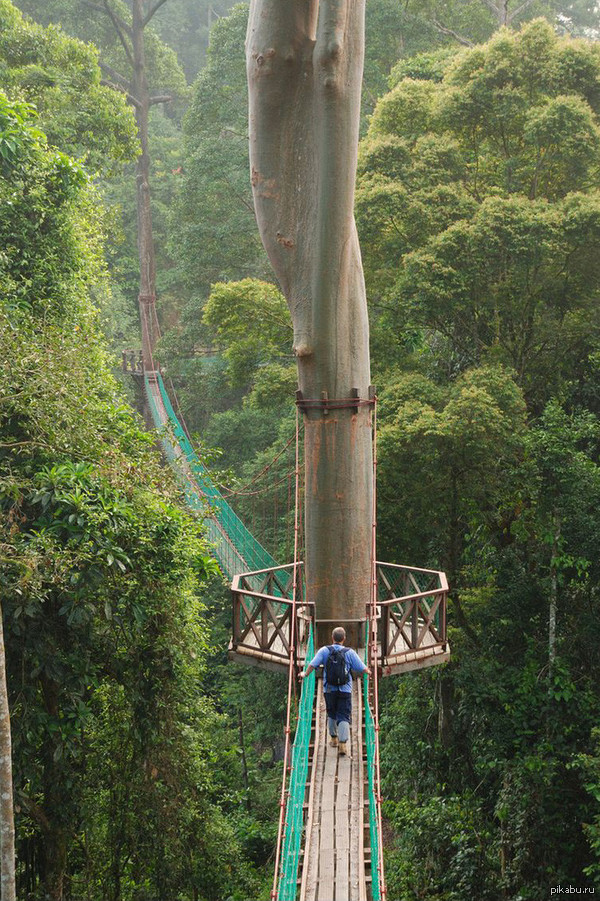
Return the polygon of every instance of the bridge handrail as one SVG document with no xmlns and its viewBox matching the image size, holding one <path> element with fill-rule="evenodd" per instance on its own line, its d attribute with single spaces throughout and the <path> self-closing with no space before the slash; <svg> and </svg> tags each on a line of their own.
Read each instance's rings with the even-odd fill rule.
<svg viewBox="0 0 600 901">
<path fill-rule="evenodd" d="M 446 613 L 448 590 L 446 574 L 442 571 L 377 562 L 376 566 L 378 595 L 388 595 L 377 599 L 377 607 L 381 615 L 381 629 L 380 636 L 383 665 L 388 658 L 396 663 L 404 656 L 423 649 L 442 648 L 447 645 L 447 626 Z M 428 584 L 418 591 L 410 590 L 419 587 L 418 575 L 426 575 Z M 401 573 L 402 585 L 394 584 L 394 573 Z M 434 579 L 438 584 L 429 588 Z M 402 594 L 408 589 L 410 593 Z"/>
<path fill-rule="evenodd" d="M 417 600 L 437 595 L 446 594 L 448 589 L 440 588 L 430 590 L 409 595 L 400 595 L 389 598 L 378 600 L 377 605 L 381 607 L 388 606 L 397 603 L 411 603 Z"/>
<path fill-rule="evenodd" d="M 437 575 L 446 579 L 445 571 L 427 568 L 411 566 L 404 564 L 395 564 L 385 561 L 379 561 L 375 564 L 379 567 L 386 567 L 392 569 L 396 569 L 411 572 L 415 572 L 424 573 L 432 575 Z"/>
<path fill-rule="evenodd" d="M 161 375 L 158 370 L 151 374 L 156 383 L 168 421 L 168 429 L 173 440 L 165 437 L 161 440 L 168 459 L 172 462 L 176 461 L 176 447 L 182 453 L 191 468 L 195 485 L 189 486 L 190 478 L 185 479 L 186 483 L 185 491 L 188 501 L 193 500 L 191 505 L 219 524 L 223 534 L 218 533 L 213 537 L 217 546 L 215 554 L 221 566 L 230 576 L 234 575 L 232 568 L 232 556 L 238 556 L 245 570 L 274 567 L 277 563 L 274 559 L 247 528 L 214 485 L 207 469 L 198 457 L 181 424 L 172 406 Z M 145 373 L 144 381 L 152 417 L 158 429 L 165 429 L 149 384 L 148 374 Z M 228 539 L 235 546 L 235 555 L 231 554 L 231 549 L 219 547 Z M 237 561 L 233 561 L 233 565 L 238 566 Z"/>
<path fill-rule="evenodd" d="M 298 870 L 301 844 L 304 830 L 304 803 L 309 761 L 309 752 L 315 691 L 315 671 L 302 680 L 302 686 L 296 731 L 292 750 L 290 776 L 287 793 L 284 835 L 281 852 L 277 896 L 277 901 L 295 901 L 297 893 Z M 314 656 L 314 637 L 311 623 L 309 630 L 307 649 L 307 660 Z"/>
<path fill-rule="evenodd" d="M 369 699 L 369 678 L 366 673 L 363 677 L 364 713 L 368 795 L 369 819 L 369 830 L 371 850 L 371 887 L 372 901 L 381 901 L 380 871 L 381 867 L 381 844 L 379 832 L 379 806 L 382 799 L 378 798 L 376 782 L 376 763 L 377 745 L 375 732 L 378 727 L 375 723 Z M 369 664 L 368 647 L 365 651 L 365 662 Z M 377 678 L 377 674 L 373 672 L 372 679 Z"/>
</svg>

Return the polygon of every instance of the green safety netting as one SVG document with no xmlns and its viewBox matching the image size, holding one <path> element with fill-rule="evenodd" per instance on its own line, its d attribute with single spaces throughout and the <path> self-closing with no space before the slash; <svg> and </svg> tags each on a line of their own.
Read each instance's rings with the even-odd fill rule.
<svg viewBox="0 0 600 901">
<path fill-rule="evenodd" d="M 365 673 L 363 678 L 365 731 L 367 764 L 369 807 L 369 821 L 371 852 L 371 892 L 373 901 L 380 901 L 380 875 L 378 866 L 380 841 L 379 832 L 379 823 L 377 807 L 375 770 L 376 760 L 376 745 L 375 724 L 368 698 L 368 677 Z M 368 662 L 368 648 L 365 652 L 365 662 Z M 367 635 L 369 635 L 367 622 Z"/>
<path fill-rule="evenodd" d="M 207 531 L 222 569 L 230 576 L 243 572 L 271 569 L 277 566 L 276 562 L 248 530 L 224 499 L 212 481 L 207 469 L 198 458 L 173 408 L 161 377 L 157 371 L 156 382 L 167 419 L 165 423 L 147 375 L 145 375 L 146 394 L 155 427 L 161 432 L 161 442 L 165 455 L 179 473 L 188 506 L 206 516 Z M 304 826 L 304 800 L 309 758 L 309 751 L 315 690 L 315 675 L 313 671 L 303 682 L 298 714 L 296 733 L 292 749 L 291 770 L 282 847 L 278 896 L 278 901 L 295 901 L 297 885 L 300 850 Z M 282 593 L 289 594 L 293 570 L 278 572 L 277 577 L 282 583 Z M 311 623 L 305 657 L 310 660 L 314 654 L 314 637 Z M 193 475 L 193 481 L 187 478 L 179 463 L 183 454 Z M 279 594 L 278 588 L 270 588 L 274 593 Z"/>
<path fill-rule="evenodd" d="M 312 719 L 315 691 L 315 671 L 303 680 L 297 722 L 296 733 L 292 749 L 291 770 L 286 809 L 284 836 L 280 861 L 277 901 L 296 901 L 300 851 L 304 825 L 304 803 L 309 761 L 309 748 L 312 726 Z M 311 624 L 306 652 L 306 660 L 310 660 L 314 655 L 314 641 Z"/>
<path fill-rule="evenodd" d="M 215 549 L 215 555 L 225 573 L 231 577 L 241 572 L 271 568 L 277 565 L 274 559 L 248 530 L 215 486 L 205 466 L 201 463 L 175 413 L 160 374 L 156 372 L 156 381 L 168 421 L 164 422 L 146 374 L 145 387 L 152 417 L 156 428 L 163 431 L 161 442 L 167 459 L 173 463 L 177 463 L 182 454 L 186 460 L 193 475 L 193 484 L 190 479 L 182 478 L 186 499 L 190 507 L 200 513 L 207 516 L 207 528 L 208 536 Z"/>
</svg>

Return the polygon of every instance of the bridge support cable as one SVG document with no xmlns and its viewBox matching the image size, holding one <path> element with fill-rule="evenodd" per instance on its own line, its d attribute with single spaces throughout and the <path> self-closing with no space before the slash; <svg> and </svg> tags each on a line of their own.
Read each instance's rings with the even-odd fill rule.
<svg viewBox="0 0 600 901">
<path fill-rule="evenodd" d="M 297 645 L 299 639 L 297 613 L 299 591 L 302 602 L 302 581 L 300 577 L 299 552 L 300 471 L 299 456 L 299 411 L 296 409 L 294 549 L 293 575 L 288 672 L 288 690 L 285 735 L 284 768 L 280 801 L 280 815 L 276 850 L 274 880 L 271 898 L 278 901 L 295 901 L 300 847 L 304 826 L 304 801 L 314 700 L 315 678 L 313 672 L 302 688 L 296 733 L 290 759 L 291 713 L 296 691 L 296 681 L 298 668 Z M 313 628 L 310 624 L 307 654 L 314 653 Z M 288 787 L 288 768 L 290 778 Z"/>
<path fill-rule="evenodd" d="M 372 434 L 373 448 L 373 479 L 371 561 L 371 587 L 367 625 L 368 638 L 366 656 L 372 673 L 370 681 L 365 675 L 365 733 L 367 764 L 367 777 L 369 797 L 369 815 L 371 850 L 371 868 L 372 880 L 371 885 L 372 901 L 386 901 L 386 892 L 384 872 L 381 806 L 382 802 L 379 745 L 379 706 L 378 685 L 379 677 L 378 608 L 378 574 L 376 541 L 377 533 L 377 396 L 374 397 Z"/>
<path fill-rule="evenodd" d="M 188 505 L 198 513 L 205 516 L 209 541 L 213 547 L 215 556 L 223 572 L 230 578 L 249 570 L 266 569 L 276 566 L 275 560 L 262 546 L 239 518 L 215 486 L 206 468 L 198 458 L 172 406 L 160 372 L 144 372 L 145 391 L 155 428 L 162 432 L 161 444 L 166 457 L 173 466 L 183 487 Z"/>
<path fill-rule="evenodd" d="M 183 418 L 172 382 L 171 387 L 180 415 L 176 415 L 153 355 L 154 344 L 161 335 L 154 297 L 140 298 L 140 312 L 145 392 L 151 416 L 156 429 L 163 432 L 161 443 L 167 459 L 173 464 L 183 487 L 188 505 L 197 512 L 206 517 L 207 531 L 216 558 L 225 575 L 231 578 L 238 573 L 275 566 L 276 562 L 244 525 L 216 488 L 205 466 L 201 463 L 190 442 L 188 430 Z"/>
</svg>

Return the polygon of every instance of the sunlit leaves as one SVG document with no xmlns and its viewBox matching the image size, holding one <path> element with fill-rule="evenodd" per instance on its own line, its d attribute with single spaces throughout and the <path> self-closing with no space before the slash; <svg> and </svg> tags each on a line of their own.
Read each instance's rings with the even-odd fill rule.
<svg viewBox="0 0 600 901">
<path fill-rule="evenodd" d="M 97 49 L 68 36 L 57 27 L 44 28 L 24 18 L 9 0 L 0 0 L 0 75 L 3 89 L 11 99 L 27 101 L 34 104 L 39 113 L 40 123 L 52 146 L 84 160 L 92 171 L 110 171 L 117 161 L 129 160 L 138 152 L 137 139 L 133 117 L 123 95 L 101 84 Z"/>
</svg>

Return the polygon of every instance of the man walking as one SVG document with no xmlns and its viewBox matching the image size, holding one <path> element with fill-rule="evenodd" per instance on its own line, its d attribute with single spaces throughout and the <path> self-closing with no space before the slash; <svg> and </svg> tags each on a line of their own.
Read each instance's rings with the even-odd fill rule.
<svg viewBox="0 0 600 901">
<path fill-rule="evenodd" d="M 353 649 L 344 647 L 346 636 L 344 628 L 340 626 L 334 629 L 332 633 L 333 644 L 320 649 L 304 671 L 298 675 L 301 680 L 320 666 L 324 665 L 323 684 L 331 745 L 338 747 L 339 756 L 346 755 L 349 736 L 349 726 L 351 717 L 352 683 L 351 671 L 371 674 L 370 670 L 361 660 Z"/>
</svg>

